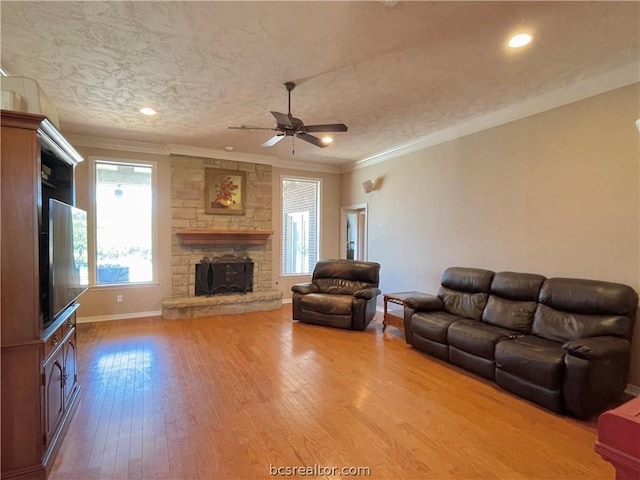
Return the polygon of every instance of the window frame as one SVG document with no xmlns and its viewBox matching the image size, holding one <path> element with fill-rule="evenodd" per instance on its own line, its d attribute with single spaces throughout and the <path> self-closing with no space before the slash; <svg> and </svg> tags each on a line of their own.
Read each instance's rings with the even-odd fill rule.
<svg viewBox="0 0 640 480">
<path fill-rule="evenodd" d="M 91 168 L 90 191 L 91 207 L 89 211 L 88 226 L 91 236 L 89 243 L 89 264 L 88 268 L 89 280 L 89 286 L 90 290 L 113 289 L 158 285 L 158 223 L 157 219 L 158 187 L 158 166 L 156 161 L 118 158 L 103 156 L 90 156 L 89 159 Z M 113 164 L 134 167 L 138 166 L 151 168 L 151 228 L 152 232 L 151 249 L 152 279 L 148 281 L 119 283 L 97 284 L 97 247 L 98 243 L 97 232 L 97 202 L 96 198 L 97 182 L 97 164 Z"/>
<path fill-rule="evenodd" d="M 284 223 L 284 199 L 285 195 L 284 188 L 284 182 L 287 181 L 313 182 L 317 184 L 316 211 L 316 237 L 317 253 L 316 264 L 322 257 L 321 227 L 322 209 L 322 202 L 323 182 L 322 178 L 307 176 L 281 174 L 279 187 L 280 191 L 280 206 L 279 227 L 281 242 L 280 248 L 279 275 L 283 278 L 289 278 L 300 277 L 307 278 L 311 276 L 313 272 L 313 267 L 309 273 L 284 273 L 284 258 L 283 253 L 286 239 L 284 233 L 285 228 Z"/>
</svg>

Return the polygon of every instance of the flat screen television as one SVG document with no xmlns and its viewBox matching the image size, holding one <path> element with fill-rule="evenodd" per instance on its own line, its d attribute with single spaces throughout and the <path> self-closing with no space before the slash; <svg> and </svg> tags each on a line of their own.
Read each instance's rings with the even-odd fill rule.
<svg viewBox="0 0 640 480">
<path fill-rule="evenodd" d="M 87 246 L 87 213 L 82 210 L 57 200 L 49 199 L 49 318 L 47 323 L 51 323 L 72 304 L 76 301 L 79 296 L 88 289 L 87 261 L 88 257 Z"/>
</svg>

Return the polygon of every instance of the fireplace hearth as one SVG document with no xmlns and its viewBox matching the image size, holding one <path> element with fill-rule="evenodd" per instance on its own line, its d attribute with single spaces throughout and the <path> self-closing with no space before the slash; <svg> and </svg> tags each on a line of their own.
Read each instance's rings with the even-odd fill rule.
<svg viewBox="0 0 640 480">
<path fill-rule="evenodd" d="M 221 294 L 236 293 L 245 293 L 253 291 L 253 274 L 254 264 L 251 258 L 247 257 L 239 257 L 232 255 L 226 255 L 219 257 L 215 257 L 211 259 L 204 257 L 199 263 L 195 265 L 195 296 L 209 296 Z"/>
</svg>

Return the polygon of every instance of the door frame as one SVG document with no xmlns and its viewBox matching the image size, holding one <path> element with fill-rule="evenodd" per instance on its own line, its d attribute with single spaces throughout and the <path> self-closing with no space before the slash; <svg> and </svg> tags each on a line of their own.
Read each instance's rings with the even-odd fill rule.
<svg viewBox="0 0 640 480">
<path fill-rule="evenodd" d="M 362 215 L 364 223 L 362 231 L 363 235 L 362 241 L 363 249 L 363 260 L 368 261 L 368 203 L 363 203 L 361 204 L 357 204 L 340 207 L 340 245 L 339 249 L 340 253 L 339 259 L 347 259 L 347 253 L 346 245 L 347 241 L 347 213 L 357 213 Z"/>
</svg>

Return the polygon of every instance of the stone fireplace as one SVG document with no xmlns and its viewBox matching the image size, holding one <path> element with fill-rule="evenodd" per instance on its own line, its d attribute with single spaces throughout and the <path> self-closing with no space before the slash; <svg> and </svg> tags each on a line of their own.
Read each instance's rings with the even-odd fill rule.
<svg viewBox="0 0 640 480">
<path fill-rule="evenodd" d="M 196 157 L 172 156 L 171 165 L 172 235 L 172 297 L 162 301 L 163 317 L 175 319 L 276 309 L 282 305 L 282 292 L 272 289 L 272 167 L 268 165 Z M 236 170 L 246 175 L 245 199 L 246 203 L 245 213 L 240 215 L 205 214 L 205 173 L 210 168 L 229 171 Z M 241 293 L 232 288 L 223 289 L 212 295 L 196 295 L 197 276 L 196 267 L 205 257 L 210 260 L 223 258 L 228 266 L 232 260 L 250 258 L 252 263 L 251 291 Z M 206 271 L 206 283 L 209 290 L 209 270 Z"/>
</svg>

